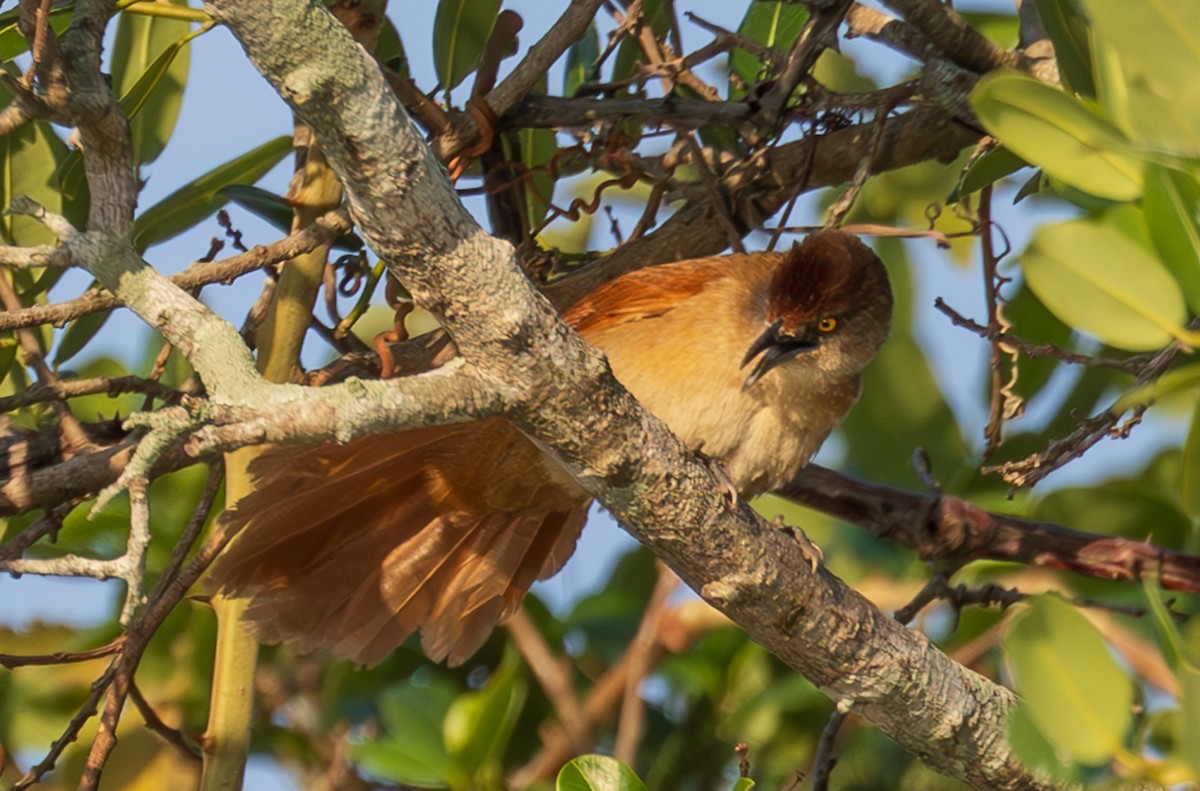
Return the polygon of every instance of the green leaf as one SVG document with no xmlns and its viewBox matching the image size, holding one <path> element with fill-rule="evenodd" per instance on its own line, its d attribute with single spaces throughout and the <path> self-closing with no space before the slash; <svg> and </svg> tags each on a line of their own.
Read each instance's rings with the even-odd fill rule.
<svg viewBox="0 0 1200 791">
<path fill-rule="evenodd" d="M 531 168 L 543 167 L 549 164 L 558 151 L 556 136 L 553 129 L 537 128 L 529 128 L 518 131 L 518 139 L 520 147 L 520 162 Z M 524 190 L 530 230 L 537 228 L 546 216 L 555 189 L 555 179 L 549 172 L 535 172 L 525 183 Z"/>
<path fill-rule="evenodd" d="M 379 37 L 376 45 L 375 54 L 377 60 L 403 78 L 409 76 L 409 70 L 406 53 L 401 39 L 395 25 L 386 16 L 381 23 Z"/>
<path fill-rule="evenodd" d="M 32 122 L 20 126 L 8 134 L 0 137 L 0 209 L 7 209 L 16 196 L 27 195 L 49 210 L 58 213 L 63 212 L 63 202 L 56 175 L 59 165 L 67 155 L 67 147 L 45 122 Z M 0 236 L 7 245 L 30 246 L 55 243 L 55 236 L 39 222 L 29 217 L 4 213 L 0 218 Z M 0 103 L 7 104 L 12 95 L 0 86 Z"/>
<path fill-rule="evenodd" d="M 750 3 L 738 29 L 738 34 L 751 41 L 785 52 L 798 36 L 808 18 L 808 11 L 803 5 L 772 0 L 759 0 Z M 731 100 L 745 95 L 748 87 L 755 84 L 764 77 L 762 59 L 739 48 L 732 51 L 729 58 L 730 77 L 729 94 Z"/>
<path fill-rule="evenodd" d="M 139 253 L 153 245 L 173 237 L 192 227 L 224 205 L 227 200 L 218 194 L 222 188 L 235 183 L 255 183 L 292 150 L 292 136 L 280 136 L 214 169 L 175 191 L 147 210 L 134 223 L 134 244 Z"/>
<path fill-rule="evenodd" d="M 190 57 L 185 42 L 192 25 L 186 21 L 142 14 L 121 13 L 113 46 L 112 79 L 114 93 L 121 97 L 122 103 L 131 118 L 131 133 L 136 162 L 140 164 L 151 162 L 161 153 L 174 128 L 178 116 L 188 72 Z M 160 3 L 186 7 L 186 0 L 155 0 Z"/>
<path fill-rule="evenodd" d="M 453 770 L 481 786 L 497 785 L 502 772 L 501 759 L 510 739 L 527 694 L 527 685 L 523 679 L 520 664 L 513 654 L 508 654 L 480 691 L 461 694 L 451 705 L 442 723 L 443 737 Z"/>
<path fill-rule="evenodd" d="M 1194 520 L 1200 520 L 1200 401 L 1198 401 L 1183 450 L 1181 478 L 1183 507 L 1188 515 Z"/>
<path fill-rule="evenodd" d="M 951 194 L 947 199 L 947 203 L 955 203 L 963 196 L 971 194 L 1021 169 L 1030 165 L 1005 147 L 994 147 L 972 161 L 963 173 Z"/>
<path fill-rule="evenodd" d="M 1200 3 L 1163 0 L 1141 3 L 1129 3 L 1124 0 L 1081 0 L 1107 62 L 1101 70 L 1101 96 L 1105 107 L 1132 139 L 1163 150 L 1193 154 L 1200 153 L 1200 51 Z"/>
<path fill-rule="evenodd" d="M 647 791 L 646 786 L 631 768 L 611 757 L 599 755 L 584 755 L 572 760 L 561 769 L 557 777 L 555 787 L 556 791 Z"/>
<path fill-rule="evenodd" d="M 1071 186 L 1096 196 L 1116 200 L 1133 200 L 1141 195 L 1143 160 L 1131 151 L 1127 140 L 1118 129 L 1074 98 L 1033 78 L 1010 72 L 994 72 L 982 78 L 972 94 L 971 103 L 986 128 L 1017 155 Z"/>
<path fill-rule="evenodd" d="M 1200 628 L 1194 619 L 1184 627 L 1186 662 L 1182 664 L 1179 669 L 1181 716 L 1182 720 L 1180 752 L 1181 756 L 1193 771 L 1193 780 L 1200 779 L 1200 670 L 1197 666 L 1200 661 Z"/>
<path fill-rule="evenodd" d="M 285 198 L 267 190 L 253 185 L 243 184 L 233 184 L 223 187 L 217 191 L 218 197 L 233 202 L 267 222 L 281 232 L 291 233 L 294 220 L 294 210 Z M 350 232 L 338 238 L 330 245 L 334 249 L 355 252 L 363 248 L 364 244 L 361 238 Z"/>
<path fill-rule="evenodd" d="M 1075 608 L 1056 596 L 1048 595 L 1031 599 L 1029 609 L 1016 620 L 1003 644 L 1017 680 L 1017 685 L 1031 720 L 1057 750 L 1071 762 L 1091 766 L 1105 764 L 1123 748 L 1123 738 L 1132 721 L 1133 686 L 1131 680 L 1116 664 L 1098 632 Z"/>
<path fill-rule="evenodd" d="M 1028 703 L 1022 700 L 1010 712 L 1007 728 L 1007 740 L 1016 755 L 1025 766 L 1035 771 L 1042 772 L 1059 781 L 1071 783 L 1077 780 L 1078 772 L 1071 767 L 1065 766 L 1061 763 L 1055 746 L 1046 738 L 1035 723 Z"/>
<path fill-rule="evenodd" d="M 1200 184 L 1192 175 L 1151 162 L 1147 168 L 1142 209 L 1152 239 L 1161 259 L 1175 276 L 1193 313 L 1200 314 Z"/>
<path fill-rule="evenodd" d="M 1096 94 L 1093 72 L 1090 37 L 1090 26 L 1079 5 L 1078 0 L 1035 0 L 1037 11 L 1054 48 L 1061 80 L 1067 89 L 1088 98 L 1094 98 Z"/>
<path fill-rule="evenodd" d="M 731 791 L 749 791 L 756 787 L 754 780 L 748 777 L 743 777 L 738 779 L 732 787 Z"/>
<path fill-rule="evenodd" d="M 498 16 L 501 4 L 500 0 L 440 0 L 435 19 L 433 37 L 433 52 L 436 71 L 440 84 L 447 92 L 456 86 L 475 69 Z"/>
<path fill-rule="evenodd" d="M 17 27 L 21 10 L 19 5 L 0 15 L 0 61 L 8 62 L 28 51 L 28 43 Z M 52 6 L 50 12 L 50 26 L 55 33 L 60 35 L 65 32 L 73 17 L 74 3 L 64 3 Z"/>
<path fill-rule="evenodd" d="M 217 196 L 232 202 L 252 213 L 267 222 L 278 231 L 290 234 L 295 216 L 295 211 L 285 198 L 270 191 L 250 184 L 232 184 L 223 187 L 216 192 Z"/>
<path fill-rule="evenodd" d="M 1152 253 L 1110 226 L 1096 221 L 1082 220 L 1044 226 L 1038 230 L 1030 246 L 1020 258 L 1027 284 L 1045 305 L 1064 322 L 1119 348 L 1139 351 L 1159 348 L 1175 337 L 1187 337 L 1181 325 L 1186 314 L 1183 298 L 1177 283 Z"/>
<path fill-rule="evenodd" d="M 389 687 L 380 697 L 378 704 L 380 717 L 386 729 L 386 738 L 351 746 L 351 755 L 360 768 L 373 777 L 404 785 L 423 787 L 446 787 L 449 773 L 450 761 L 441 737 L 442 722 L 457 693 L 456 685 L 436 676 L 431 683 L 420 686 L 406 682 Z"/>
<path fill-rule="evenodd" d="M 592 67 L 598 59 L 600 54 L 597 30 L 594 21 L 588 27 L 583 37 L 570 46 L 567 52 L 563 94 L 566 97 L 573 97 L 580 86 L 590 80 Z"/>
<path fill-rule="evenodd" d="M 85 347 L 104 325 L 111 315 L 111 311 L 106 310 L 88 314 L 70 322 L 62 338 L 57 347 L 53 360 L 55 370 L 72 358 Z"/>
</svg>

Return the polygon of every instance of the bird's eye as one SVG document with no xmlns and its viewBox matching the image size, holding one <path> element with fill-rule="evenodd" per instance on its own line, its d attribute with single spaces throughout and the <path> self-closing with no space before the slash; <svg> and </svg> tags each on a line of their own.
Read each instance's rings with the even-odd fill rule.
<svg viewBox="0 0 1200 791">
<path fill-rule="evenodd" d="M 838 320 L 834 317 L 828 316 L 823 318 L 818 322 L 817 327 L 818 331 L 825 333 L 831 332 L 838 327 Z"/>
</svg>

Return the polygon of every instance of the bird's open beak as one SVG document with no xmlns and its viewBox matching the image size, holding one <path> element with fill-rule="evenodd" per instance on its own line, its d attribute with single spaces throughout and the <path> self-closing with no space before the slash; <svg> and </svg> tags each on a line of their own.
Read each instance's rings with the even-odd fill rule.
<svg viewBox="0 0 1200 791">
<path fill-rule="evenodd" d="M 775 367 L 801 353 L 817 348 L 818 343 L 811 338 L 786 336 L 781 333 L 782 320 L 778 320 L 765 330 L 749 348 L 739 367 L 743 368 L 761 354 L 760 358 L 743 385 L 743 390 L 749 389 L 769 371 Z"/>
</svg>

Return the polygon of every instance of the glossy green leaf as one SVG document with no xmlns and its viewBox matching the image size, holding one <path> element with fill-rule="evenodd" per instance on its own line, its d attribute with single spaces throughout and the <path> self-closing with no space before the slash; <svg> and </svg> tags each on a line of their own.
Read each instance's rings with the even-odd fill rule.
<svg viewBox="0 0 1200 791">
<path fill-rule="evenodd" d="M 509 654 L 480 691 L 464 693 L 455 700 L 447 712 L 442 725 L 444 742 L 450 759 L 453 771 L 483 786 L 489 785 L 488 779 L 496 780 L 501 772 L 500 760 L 508 743 L 526 697 L 528 689 L 522 675 L 521 665 L 514 655 Z"/>
<path fill-rule="evenodd" d="M 247 184 L 233 184 L 221 188 L 217 193 L 218 197 L 234 203 L 259 217 L 283 233 L 291 233 L 295 213 L 293 208 L 284 197 L 262 188 Z M 331 244 L 332 249 L 354 252 L 362 249 L 365 243 L 355 234 L 349 233 L 341 236 Z"/>
<path fill-rule="evenodd" d="M 278 231 L 290 234 L 295 216 L 295 211 L 285 198 L 270 191 L 250 184 L 232 184 L 223 187 L 217 191 L 218 197 L 225 199 L 247 210 L 267 222 Z"/>
<path fill-rule="evenodd" d="M 1200 520 L 1200 400 L 1198 400 L 1183 450 L 1181 481 L 1182 489 L 1182 501 L 1184 509 L 1193 520 Z"/>
<path fill-rule="evenodd" d="M 584 755 L 572 760 L 561 769 L 557 777 L 555 787 L 556 791 L 647 791 L 646 786 L 633 770 L 614 758 L 600 755 Z"/>
<path fill-rule="evenodd" d="M 531 128 L 519 130 L 518 135 L 520 150 L 520 161 L 529 168 L 545 167 L 550 163 L 558 150 L 555 132 L 551 129 Z M 534 172 L 524 185 L 526 204 L 530 229 L 537 228 L 545 218 L 552 200 L 555 186 L 555 178 L 548 172 Z"/>
<path fill-rule="evenodd" d="M 591 79 L 591 69 L 600 56 L 599 39 L 594 20 L 588 27 L 583 37 L 568 48 L 564 80 L 563 96 L 568 97 L 573 97 L 580 86 L 587 82 Z"/>
<path fill-rule="evenodd" d="M 754 780 L 748 777 L 742 777 L 737 780 L 732 787 L 731 791 L 751 791 L 756 785 Z"/>
<path fill-rule="evenodd" d="M 798 36 L 808 18 L 807 8 L 800 4 L 784 2 L 780 0 L 759 0 L 750 3 L 738 29 L 738 34 L 752 41 L 785 53 Z M 729 58 L 730 77 L 729 92 L 730 98 L 739 98 L 745 95 L 748 87 L 757 83 L 762 78 L 763 60 L 741 48 L 733 50 Z"/>
<path fill-rule="evenodd" d="M 218 194 L 222 188 L 235 183 L 255 183 L 292 150 L 292 136 L 280 136 L 212 170 L 174 192 L 147 210 L 134 223 L 134 245 L 140 253 L 150 246 L 169 239 L 195 225 L 224 205 L 227 199 Z"/>
<path fill-rule="evenodd" d="M 972 162 L 964 172 L 946 202 L 956 203 L 962 196 L 971 194 L 1021 169 L 1029 166 L 1027 162 L 1014 154 L 1008 148 L 996 147 L 987 151 Z"/>
<path fill-rule="evenodd" d="M 1193 313 L 1200 314 L 1200 183 L 1190 174 L 1151 162 L 1146 170 L 1143 212 L 1150 235 L 1162 261 L 1176 278 Z"/>
<path fill-rule="evenodd" d="M 111 311 L 106 310 L 88 314 L 72 321 L 68 324 L 66 330 L 55 351 L 53 365 L 56 369 L 67 362 L 86 346 L 105 324 L 111 315 Z"/>
<path fill-rule="evenodd" d="M 400 36 L 395 26 L 389 18 L 385 17 L 381 24 L 379 36 L 376 46 L 375 55 L 378 61 L 402 77 L 410 76 L 406 53 Z"/>
<path fill-rule="evenodd" d="M 441 87 L 447 91 L 456 86 L 475 69 L 498 16 L 501 4 L 500 0 L 440 0 L 435 18 L 433 36 L 433 53 L 436 71 Z"/>
<path fill-rule="evenodd" d="M 351 745 L 351 755 L 357 765 L 370 776 L 402 785 L 421 787 L 446 787 L 451 762 L 441 739 L 441 724 L 457 693 L 456 684 L 435 677 L 431 683 L 420 686 L 408 683 L 397 684 L 384 691 L 378 702 L 380 717 L 386 729 L 386 737 L 377 740 Z"/>
<path fill-rule="evenodd" d="M 996 72 L 982 78 L 971 96 L 971 103 L 986 128 L 1018 156 L 1066 183 L 1089 194 L 1114 200 L 1133 200 L 1141 195 L 1144 162 L 1130 148 L 1126 139 L 1118 129 L 1074 98 L 1033 78 L 1010 72 Z"/>
<path fill-rule="evenodd" d="M 1020 260 L 1027 284 L 1045 305 L 1068 325 L 1087 332 L 1116 347 L 1131 350 L 1148 350 L 1163 347 L 1173 336 L 1180 337 L 1186 332 L 1181 328 L 1186 312 L 1180 287 L 1153 254 L 1118 231 L 1100 222 L 1085 220 L 1042 226 Z"/>
<path fill-rule="evenodd" d="M 1079 5 L 1079 0 L 1036 0 L 1036 8 L 1045 29 L 1053 45 L 1061 79 L 1067 89 L 1088 98 L 1093 98 L 1096 94 L 1091 53 L 1090 26 Z"/>
<path fill-rule="evenodd" d="M 112 78 L 114 92 L 121 97 L 127 113 L 131 114 L 131 132 L 136 161 L 140 164 L 151 162 L 161 153 L 174 128 L 178 116 L 189 67 L 189 48 L 181 42 L 190 32 L 191 24 L 186 21 L 142 14 L 124 13 L 120 15 L 113 47 Z M 186 0 L 170 0 L 170 5 L 186 5 Z M 155 0 L 165 4 L 169 0 Z"/>
<path fill-rule="evenodd" d="M 55 175 L 60 164 L 67 155 L 67 147 L 45 122 L 31 122 L 21 126 L 6 135 L 0 136 L 0 208 L 7 209 L 16 196 L 27 195 L 51 211 L 63 213 L 63 201 Z M 6 244 L 29 246 L 55 243 L 55 236 L 39 222 L 29 217 L 4 213 L 0 218 L 0 236 Z M 0 104 L 7 104 L 12 95 L 0 86 Z"/>
<path fill-rule="evenodd" d="M 1101 72 L 1101 101 L 1131 138 L 1155 148 L 1194 155 L 1200 153 L 1200 51 L 1200 3 L 1163 0 L 1132 4 L 1123 0 L 1081 0 L 1096 37 L 1104 46 L 1107 62 Z"/>
<path fill-rule="evenodd" d="M 1017 686 L 1032 721 L 1058 751 L 1072 762 L 1087 765 L 1100 765 L 1107 762 L 1122 748 L 1124 736 L 1132 720 L 1133 688 L 1131 679 L 1118 667 L 1098 632 L 1074 607 L 1056 596 L 1048 595 L 1031 599 L 1029 609 L 1016 620 L 1003 644 L 1017 680 Z"/>
<path fill-rule="evenodd" d="M 17 27 L 20 14 L 19 5 L 0 15 L 0 61 L 7 62 L 28 51 L 28 43 Z M 52 5 L 50 12 L 50 24 L 53 31 L 60 35 L 65 32 L 73 17 L 74 3 Z"/>
</svg>

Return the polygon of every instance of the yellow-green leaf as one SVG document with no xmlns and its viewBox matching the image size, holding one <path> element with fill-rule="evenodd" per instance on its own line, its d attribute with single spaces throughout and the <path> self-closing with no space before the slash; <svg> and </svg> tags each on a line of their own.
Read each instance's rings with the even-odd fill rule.
<svg viewBox="0 0 1200 791">
<path fill-rule="evenodd" d="M 1190 429 L 1184 446 L 1181 475 L 1182 489 L 1182 499 L 1184 510 L 1194 520 L 1200 520 L 1200 400 L 1198 400 L 1196 408 L 1192 418 Z"/>
<path fill-rule="evenodd" d="M 1111 115 L 1131 138 L 1155 148 L 1194 155 L 1200 153 L 1200 71 L 1200 3 L 1157 0 L 1131 3 L 1126 0 L 1081 0 L 1095 35 L 1108 63 L 1099 69 L 1101 98 Z"/>
<path fill-rule="evenodd" d="M 1151 350 L 1165 345 L 1173 336 L 1188 339 L 1190 335 L 1182 327 L 1186 312 L 1180 287 L 1160 261 L 1148 250 L 1109 226 L 1097 221 L 1082 220 L 1044 226 L 1036 233 L 1030 246 L 1021 257 L 1022 268 L 1029 286 L 1043 303 L 1064 323 L 1089 333 L 1116 347 L 1131 350 Z"/>
<path fill-rule="evenodd" d="M 189 67 L 189 50 L 182 42 L 189 33 L 192 24 L 183 20 L 127 12 L 121 14 L 113 47 L 112 79 L 114 92 L 121 97 L 131 118 L 131 131 L 135 158 L 139 164 L 151 162 L 160 154 L 174 128 L 179 112 Z M 157 4 L 186 6 L 186 0 L 156 0 Z"/>
<path fill-rule="evenodd" d="M 1098 197 L 1116 200 L 1133 200 L 1141 195 L 1143 162 L 1119 130 L 1079 101 L 1057 89 L 1026 76 L 1010 72 L 998 72 L 984 77 L 973 92 L 971 102 L 985 127 L 1017 155 L 1071 186 Z"/>
<path fill-rule="evenodd" d="M 1123 748 L 1123 740 L 1132 718 L 1133 686 L 1131 680 L 1117 665 L 1097 631 L 1074 607 L 1052 594 L 1031 599 L 1029 608 L 1014 624 L 1003 644 L 1017 680 L 1017 687 L 1031 720 L 1061 755 L 1075 763 L 1093 766 L 1104 764 Z"/>
<path fill-rule="evenodd" d="M 1152 239 L 1161 259 L 1176 278 L 1193 313 L 1200 314 L 1200 183 L 1190 174 L 1151 162 L 1146 170 L 1143 212 Z"/>
</svg>

